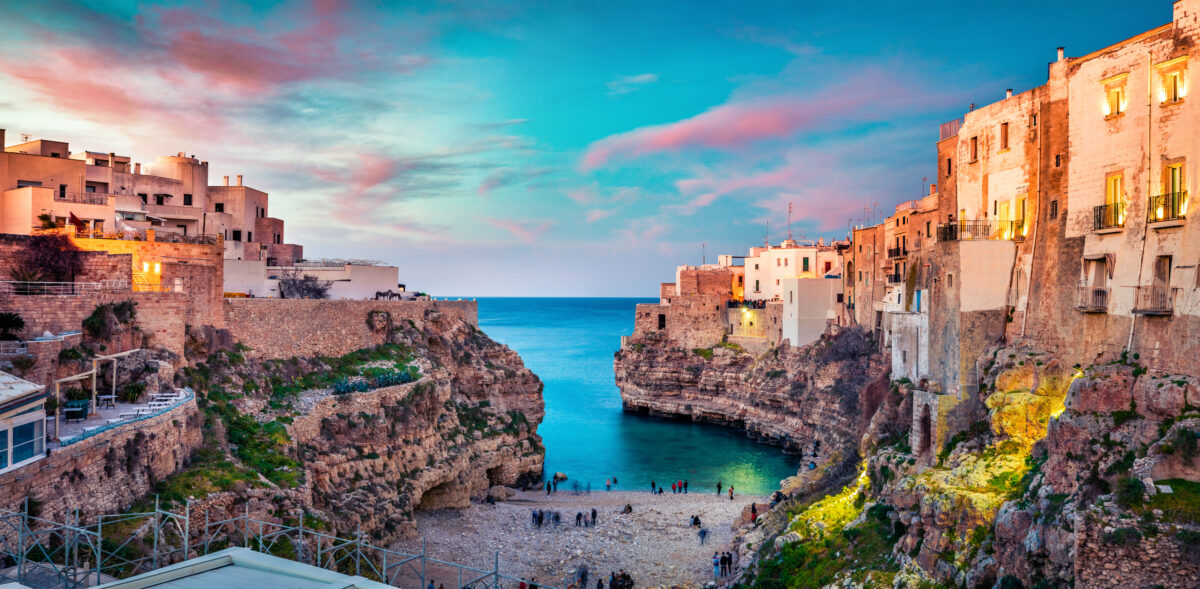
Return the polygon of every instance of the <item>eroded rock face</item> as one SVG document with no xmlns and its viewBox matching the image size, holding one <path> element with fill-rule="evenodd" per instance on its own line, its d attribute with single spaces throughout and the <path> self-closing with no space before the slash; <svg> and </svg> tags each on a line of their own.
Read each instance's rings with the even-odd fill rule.
<svg viewBox="0 0 1200 589">
<path fill-rule="evenodd" d="M 888 395 L 888 359 L 865 334 L 850 330 L 831 340 L 823 340 L 801 348 L 783 345 L 756 356 L 740 350 L 719 346 L 711 348 L 711 359 L 690 349 L 671 347 L 662 341 L 635 339 L 617 351 L 613 362 L 625 410 L 733 426 L 744 430 L 748 436 L 797 451 L 812 452 L 814 441 L 819 441 L 822 457 L 842 449 L 844 457 L 857 451 L 859 439 Z M 893 407 L 890 412 L 900 419 L 900 412 Z"/>
<path fill-rule="evenodd" d="M 520 486 L 540 480 L 545 453 L 535 429 L 544 416 L 541 381 L 527 369 L 514 351 L 493 341 L 467 322 L 448 318 L 392 331 L 388 340 L 412 346 L 426 376 L 418 382 L 366 392 L 324 397 L 288 428 L 303 452 L 302 463 L 308 472 L 314 508 L 338 514 L 338 526 L 358 527 L 383 539 L 416 532 L 411 514 L 418 509 L 460 508 L 483 499 L 494 486 Z"/>
</svg>

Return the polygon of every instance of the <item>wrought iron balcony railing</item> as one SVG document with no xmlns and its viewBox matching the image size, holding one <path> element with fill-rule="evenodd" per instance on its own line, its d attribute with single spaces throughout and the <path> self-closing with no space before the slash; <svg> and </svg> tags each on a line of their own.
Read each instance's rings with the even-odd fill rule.
<svg viewBox="0 0 1200 589">
<path fill-rule="evenodd" d="M 1138 286 L 1136 291 L 1135 304 L 1133 310 L 1134 314 L 1153 315 L 1172 315 L 1174 310 L 1174 300 L 1179 289 L 1174 287 L 1156 285 L 1152 286 Z"/>
<path fill-rule="evenodd" d="M 1104 313 L 1108 311 L 1109 289 L 1103 287 L 1081 286 L 1078 289 L 1078 295 L 1076 308 L 1081 311 L 1087 313 Z"/>
<path fill-rule="evenodd" d="M 99 192 L 59 192 L 55 194 L 55 200 L 62 202 L 67 202 L 83 204 L 107 205 L 110 194 Z"/>
<path fill-rule="evenodd" d="M 1026 224 L 1025 219 L 1013 221 L 981 220 L 965 220 L 939 225 L 937 235 L 939 241 L 958 241 L 999 239 L 998 240 L 1022 240 L 1026 232 Z"/>
<path fill-rule="evenodd" d="M 897 272 L 887 275 L 887 284 L 900 284 L 903 280 L 903 275 Z"/>
<path fill-rule="evenodd" d="M 1097 231 L 1124 227 L 1125 219 L 1125 204 L 1120 202 L 1095 206 L 1093 209 L 1093 229 Z"/>
<path fill-rule="evenodd" d="M 1186 217 L 1188 193 L 1186 191 L 1169 193 L 1150 197 L 1148 205 L 1148 222 L 1153 223 L 1180 220 Z"/>
<path fill-rule="evenodd" d="M 887 249 L 888 258 L 893 259 L 899 258 L 903 257 L 907 255 L 907 249 L 900 247 L 896 247 Z"/>
</svg>

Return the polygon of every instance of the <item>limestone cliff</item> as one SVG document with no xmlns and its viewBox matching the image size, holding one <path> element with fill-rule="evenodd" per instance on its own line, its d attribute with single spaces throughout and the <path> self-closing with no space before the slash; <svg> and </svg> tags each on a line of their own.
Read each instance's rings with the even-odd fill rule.
<svg viewBox="0 0 1200 589">
<path fill-rule="evenodd" d="M 382 310 L 356 319 L 379 331 L 385 344 L 334 358 L 257 359 L 254 351 L 232 342 L 220 332 L 195 333 L 188 349 L 197 364 L 181 372 L 180 381 L 198 388 L 211 431 L 193 469 L 209 469 L 222 455 L 234 468 L 255 471 L 242 485 L 216 489 L 259 498 L 263 487 L 272 490 L 272 505 L 259 508 L 277 517 L 294 519 L 302 514 L 342 533 L 361 531 L 382 542 L 415 531 L 412 518 L 414 509 L 465 506 L 472 500 L 482 500 L 495 485 L 511 486 L 540 480 L 544 453 L 536 428 L 543 416 L 542 385 L 514 351 L 489 339 L 468 320 L 431 311 L 420 320 L 394 321 Z"/>
<path fill-rule="evenodd" d="M 881 406 L 894 413 L 898 408 L 885 403 L 888 388 L 886 356 L 877 352 L 876 344 L 864 330 L 849 330 L 836 337 L 799 348 L 782 345 L 755 356 L 730 343 L 703 349 L 683 349 L 652 338 L 632 338 L 615 354 L 614 367 L 625 410 L 733 426 L 745 431 L 748 436 L 796 451 L 811 452 L 817 441 L 822 462 L 834 455 L 843 460 L 857 455 L 858 441 Z"/>
</svg>

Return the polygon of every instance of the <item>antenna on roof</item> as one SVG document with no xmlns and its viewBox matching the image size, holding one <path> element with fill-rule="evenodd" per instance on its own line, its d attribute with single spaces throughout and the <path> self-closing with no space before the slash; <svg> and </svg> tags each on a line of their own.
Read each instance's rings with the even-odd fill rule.
<svg viewBox="0 0 1200 589">
<path fill-rule="evenodd" d="M 769 220 L 764 221 L 764 247 L 769 247 Z"/>
<path fill-rule="evenodd" d="M 791 218 L 792 214 L 793 207 L 793 203 L 789 201 L 788 206 L 788 240 L 792 240 Z"/>
<path fill-rule="evenodd" d="M 706 263 L 706 242 L 702 242 L 702 266 L 707 264 Z"/>
<path fill-rule="evenodd" d="M 22 142 L 29 142 L 31 139 L 31 135 L 28 133 L 22 133 L 21 138 L 22 136 Z"/>
</svg>

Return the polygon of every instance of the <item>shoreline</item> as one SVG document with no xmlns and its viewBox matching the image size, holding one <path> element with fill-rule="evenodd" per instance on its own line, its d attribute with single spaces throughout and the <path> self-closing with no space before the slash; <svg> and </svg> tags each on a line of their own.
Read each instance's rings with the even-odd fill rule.
<svg viewBox="0 0 1200 589">
<path fill-rule="evenodd" d="M 732 502 L 726 494 L 718 497 L 714 489 L 706 493 L 652 495 L 649 491 L 594 491 L 590 494 L 561 490 L 547 497 L 544 491 L 518 491 L 510 498 L 492 505 L 474 503 L 469 507 L 415 513 L 419 537 L 396 542 L 396 548 L 410 552 L 419 552 L 423 541 L 430 557 L 491 570 L 498 551 L 502 574 L 526 578 L 536 577 L 543 584 L 566 587 L 563 582 L 582 564 L 591 571 L 590 584 L 602 575 L 607 586 L 609 573 L 625 569 L 640 588 L 667 585 L 701 585 L 713 580 L 711 559 L 713 552 L 733 551 L 734 525 L 751 502 L 765 503 L 768 496 L 736 494 Z M 538 509 L 560 512 L 562 522 L 557 526 L 547 522 L 540 529 L 531 523 L 531 513 Z M 591 508 L 598 510 L 596 527 L 575 527 L 575 515 L 581 512 L 589 516 Z M 692 515 L 698 515 L 709 535 L 702 546 L 697 529 L 688 524 Z M 626 504 L 632 506 L 632 513 L 621 513 Z"/>
</svg>

